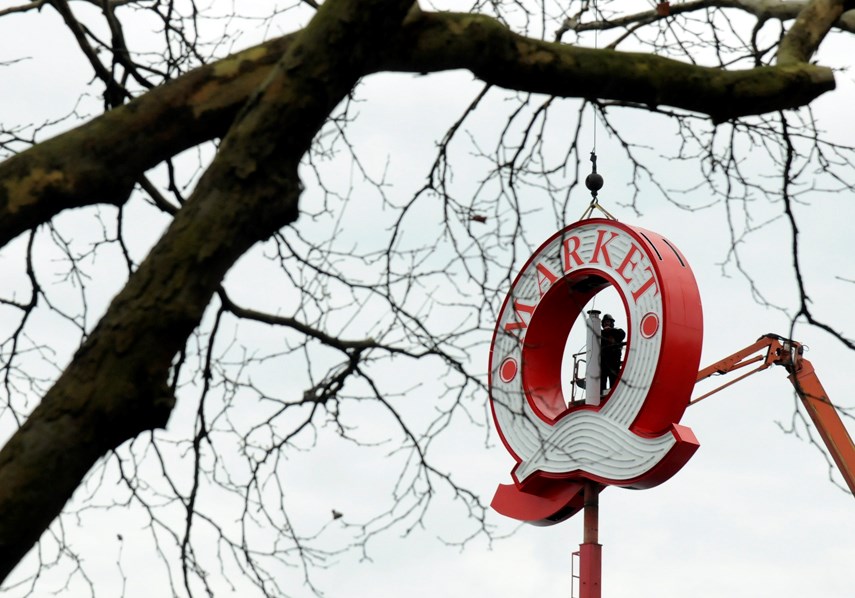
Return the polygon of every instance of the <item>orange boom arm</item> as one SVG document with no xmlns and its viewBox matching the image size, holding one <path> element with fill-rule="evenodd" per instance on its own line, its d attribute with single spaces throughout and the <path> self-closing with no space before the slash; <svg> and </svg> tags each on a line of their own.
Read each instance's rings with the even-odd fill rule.
<svg viewBox="0 0 855 598">
<path fill-rule="evenodd" d="M 756 368 L 721 386 L 691 401 L 692 405 L 736 382 L 773 365 L 783 366 L 788 372 L 790 380 L 851 492 L 855 495 L 855 445 L 819 380 L 810 361 L 803 358 L 803 348 L 801 343 L 768 333 L 749 346 L 699 371 L 697 382 L 716 374 L 726 374 L 753 364 L 759 364 Z M 765 355 L 753 355 L 764 349 Z"/>
</svg>

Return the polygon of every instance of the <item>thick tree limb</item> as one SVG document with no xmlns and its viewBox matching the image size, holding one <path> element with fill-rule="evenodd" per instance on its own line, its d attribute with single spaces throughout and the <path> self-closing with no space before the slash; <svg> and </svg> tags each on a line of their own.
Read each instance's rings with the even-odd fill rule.
<svg viewBox="0 0 855 598">
<path fill-rule="evenodd" d="M 740 116 L 802 106 L 835 86 L 831 70 L 806 64 L 732 71 L 690 65 L 652 55 L 580 48 L 526 38 L 515 34 L 493 18 L 475 15 L 448 13 L 414 13 L 392 49 L 376 59 L 371 71 L 432 72 L 451 69 L 468 69 L 488 83 L 514 89 L 570 97 L 598 97 L 652 106 L 667 105 L 703 113 L 718 121 Z M 134 184 L 147 169 L 192 146 L 224 135 L 239 109 L 294 38 L 294 34 L 261 45 L 192 72 L 94 120 L 0 163 L 0 246 L 66 209 L 99 203 L 124 204 Z"/>
<path fill-rule="evenodd" d="M 717 121 L 806 105 L 822 93 L 834 88 L 834 78 L 830 69 L 805 64 L 732 71 L 692 65 L 649 54 L 589 49 L 531 39 L 513 34 L 495 20 L 478 15 L 446 13 L 427 13 L 404 29 L 397 51 L 381 66 L 386 69 L 421 72 L 466 68 L 486 82 L 503 87 L 558 96 L 610 99 L 652 106 L 666 105 L 707 114 Z"/>
<path fill-rule="evenodd" d="M 116 298 L 74 359 L 21 428 L 0 451 L 0 580 L 4 579 L 61 510 L 88 471 L 102 455 L 145 430 L 165 425 L 174 401 L 167 389 L 167 377 L 173 357 L 184 345 L 228 269 L 251 246 L 296 218 L 300 186 L 296 167 L 331 110 L 345 97 L 404 17 L 411 0 L 327 0 L 307 27 L 295 38 L 258 93 L 253 94 L 224 141 L 216 158 L 159 242 Z"/>
<path fill-rule="evenodd" d="M 808 62 L 832 27 L 839 21 L 847 5 L 847 0 L 811 0 L 799 14 L 795 22 L 781 40 L 776 57 L 778 65 L 784 66 Z"/>
<path fill-rule="evenodd" d="M 296 36 L 289 35 L 237 54 L 211 65 L 199 68 L 176 80 L 143 95 L 129 104 L 108 112 L 70 131 L 40 143 L 26 151 L 0 163 L 0 245 L 4 245 L 21 233 L 49 220 L 63 210 L 98 203 L 120 205 L 126 201 L 134 184 L 144 172 L 170 157 L 200 143 L 225 135 L 238 110 L 258 87 Z"/>
</svg>

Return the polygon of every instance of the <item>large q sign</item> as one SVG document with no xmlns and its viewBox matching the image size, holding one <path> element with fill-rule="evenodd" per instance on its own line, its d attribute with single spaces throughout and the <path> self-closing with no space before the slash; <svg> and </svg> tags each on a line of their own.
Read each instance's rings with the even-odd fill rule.
<svg viewBox="0 0 855 598">
<path fill-rule="evenodd" d="M 563 520 L 581 508 L 581 491 L 585 480 L 624 487 L 647 488 L 664 482 L 683 466 L 699 446 L 690 429 L 679 424 L 696 380 L 702 341 L 702 311 L 696 282 L 688 263 L 675 246 L 659 234 L 611 220 L 593 219 L 573 223 L 550 238 L 534 253 L 515 280 L 501 310 L 491 346 L 490 391 L 493 414 L 501 439 L 517 463 L 512 472 L 514 485 L 500 485 L 492 504 L 502 514 L 538 524 L 549 524 Z M 625 356 L 616 386 L 598 405 L 568 406 L 561 385 L 562 360 L 569 332 L 590 299 L 611 285 L 622 298 L 628 319 Z"/>
</svg>

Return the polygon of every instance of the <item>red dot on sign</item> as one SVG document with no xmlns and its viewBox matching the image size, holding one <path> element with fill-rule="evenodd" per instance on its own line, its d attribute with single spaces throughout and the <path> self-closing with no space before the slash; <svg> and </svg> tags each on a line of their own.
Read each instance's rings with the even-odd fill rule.
<svg viewBox="0 0 855 598">
<path fill-rule="evenodd" d="M 507 383 L 512 381 L 515 377 L 518 370 L 518 366 L 516 360 L 510 357 L 504 360 L 500 367 L 500 376 L 503 382 Z"/>
<path fill-rule="evenodd" d="M 644 338 L 651 338 L 657 333 L 659 326 L 659 319 L 657 315 L 653 313 L 647 313 L 642 319 L 640 332 Z"/>
</svg>

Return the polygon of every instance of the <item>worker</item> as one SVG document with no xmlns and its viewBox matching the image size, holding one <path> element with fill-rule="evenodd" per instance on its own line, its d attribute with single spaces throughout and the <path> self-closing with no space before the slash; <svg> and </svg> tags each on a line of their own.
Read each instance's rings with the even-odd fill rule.
<svg viewBox="0 0 855 598">
<path fill-rule="evenodd" d="M 610 390 L 614 388 L 621 366 L 621 358 L 623 343 L 626 335 L 624 330 L 615 327 L 615 319 L 609 314 L 605 314 L 602 318 L 601 345 L 600 359 L 601 369 L 601 391 L 605 394 L 606 386 L 606 381 L 608 378 L 608 387 Z"/>
</svg>

